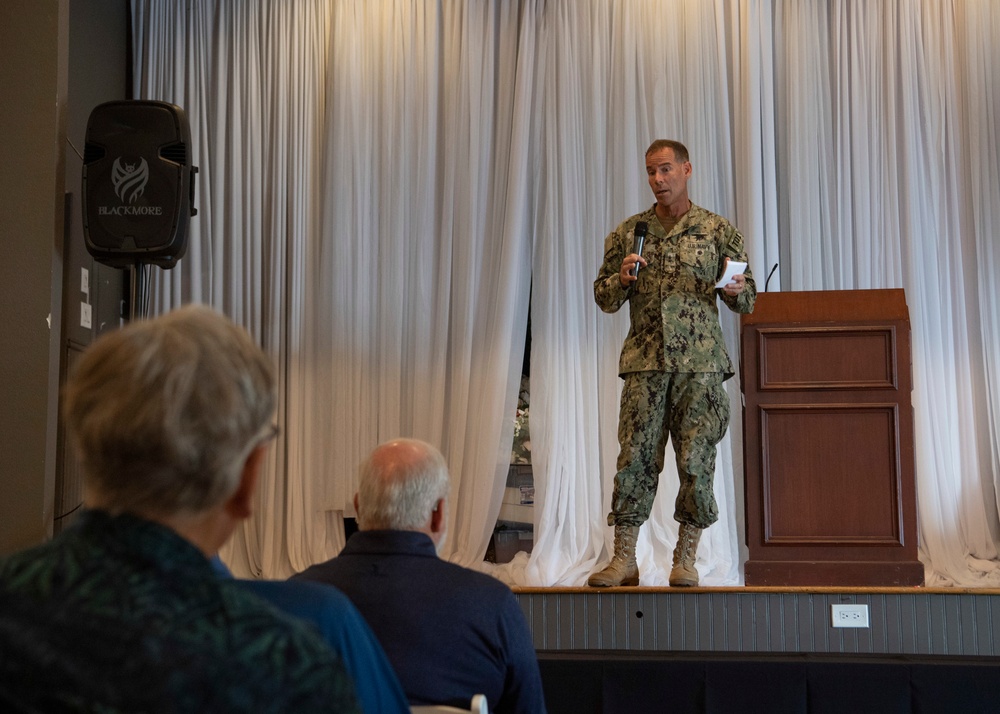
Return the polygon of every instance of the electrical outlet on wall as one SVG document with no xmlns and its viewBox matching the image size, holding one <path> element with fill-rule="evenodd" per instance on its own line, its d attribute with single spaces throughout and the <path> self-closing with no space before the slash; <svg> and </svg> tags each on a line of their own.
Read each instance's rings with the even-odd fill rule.
<svg viewBox="0 0 1000 714">
<path fill-rule="evenodd" d="M 832 626 L 835 628 L 867 628 L 870 626 L 868 605 L 864 604 L 834 604 L 831 606 L 832 612 Z"/>
</svg>

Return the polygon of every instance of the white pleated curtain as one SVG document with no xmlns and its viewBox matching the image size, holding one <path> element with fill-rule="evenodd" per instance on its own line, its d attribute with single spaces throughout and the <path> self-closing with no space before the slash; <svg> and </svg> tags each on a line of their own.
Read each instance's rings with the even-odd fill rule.
<svg viewBox="0 0 1000 714">
<path fill-rule="evenodd" d="M 179 103 L 190 115 L 198 192 L 188 254 L 173 270 L 154 273 L 154 312 L 191 300 L 214 304 L 252 331 L 275 358 L 281 379 L 280 438 L 264 480 L 257 514 L 223 552 L 236 573 L 281 577 L 338 552 L 361 458 L 382 439 L 414 435 L 440 445 L 453 474 L 447 558 L 477 566 L 499 512 L 510 448 L 529 297 L 531 301 L 531 425 L 536 517 L 534 551 L 493 572 L 514 584 L 579 585 L 606 553 L 612 532 L 605 524 L 617 451 L 618 357 L 628 314 L 603 315 L 592 301 L 592 285 L 607 233 L 623 218 L 652 204 L 643 169 L 643 150 L 654 137 L 681 138 L 692 150 L 692 200 L 733 220 L 744 231 L 759 290 L 776 262 L 771 291 L 904 287 L 913 329 L 919 528 L 929 585 L 1000 585 L 997 511 L 1000 303 L 993 288 L 1000 224 L 1000 81 L 1000 12 L 990 0 L 904 2 L 707 0 L 380 0 L 133 1 L 136 97 Z M 698 556 L 704 584 L 741 583 L 742 427 L 738 410 L 718 458 L 716 481 L 721 520 L 706 533 Z M 676 527 L 671 518 L 676 478 L 670 457 L 649 526 L 642 529 L 638 550 L 644 585 L 664 584 Z M 723 308 L 723 328 L 735 359 L 738 320 Z M 735 406 L 740 400 L 738 377 L 727 384 Z"/>
</svg>

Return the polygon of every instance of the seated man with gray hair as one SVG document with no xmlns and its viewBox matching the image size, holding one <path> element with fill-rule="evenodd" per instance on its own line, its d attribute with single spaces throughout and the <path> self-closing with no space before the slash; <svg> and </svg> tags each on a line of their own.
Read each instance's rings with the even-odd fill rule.
<svg viewBox="0 0 1000 714">
<path fill-rule="evenodd" d="M 309 568 L 293 578 L 332 584 L 346 594 L 366 618 L 396 671 L 411 704 L 446 704 L 467 708 L 474 694 L 485 694 L 492 713 L 545 714 L 545 704 L 539 668 L 527 623 L 514 595 L 504 583 L 488 575 L 440 559 L 437 554 L 446 534 L 446 501 L 449 491 L 449 475 L 443 455 L 431 445 L 414 439 L 397 439 L 378 446 L 361 466 L 359 490 L 354 499 L 359 530 L 350 537 L 339 556 Z"/>
<path fill-rule="evenodd" d="M 268 358 L 244 330 L 208 307 L 188 306 L 158 318 L 138 321 L 100 338 L 85 351 L 64 392 L 64 410 L 68 432 L 78 448 L 84 479 L 84 510 L 73 525 L 50 541 L 0 561 L 0 709 L 6 711 L 283 712 L 359 712 L 354 687 L 340 660 L 307 625 L 282 613 L 229 580 L 216 577 L 211 560 L 239 523 L 251 515 L 256 484 L 267 445 L 276 433 L 271 424 L 276 399 L 273 369 Z"/>
</svg>

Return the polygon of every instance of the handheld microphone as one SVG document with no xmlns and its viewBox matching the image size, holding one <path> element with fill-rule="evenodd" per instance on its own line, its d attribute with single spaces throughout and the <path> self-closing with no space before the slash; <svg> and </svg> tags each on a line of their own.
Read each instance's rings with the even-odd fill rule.
<svg viewBox="0 0 1000 714">
<path fill-rule="evenodd" d="M 642 257 L 644 241 L 648 231 L 648 223 L 641 221 L 635 224 L 633 235 L 634 235 L 632 252 Z M 637 262 L 630 273 L 633 277 L 637 276 L 640 266 Z"/>
</svg>

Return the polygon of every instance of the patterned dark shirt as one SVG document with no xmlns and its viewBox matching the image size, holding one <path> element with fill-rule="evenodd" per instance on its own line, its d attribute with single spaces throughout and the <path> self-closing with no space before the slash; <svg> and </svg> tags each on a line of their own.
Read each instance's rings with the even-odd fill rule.
<svg viewBox="0 0 1000 714">
<path fill-rule="evenodd" d="M 677 373 L 722 372 L 727 379 L 733 375 L 733 365 L 726 350 L 719 320 L 717 297 L 736 313 L 752 313 L 756 295 L 756 286 L 749 266 L 745 272 L 745 290 L 739 296 L 729 296 L 714 287 L 722 275 L 727 257 L 735 261 L 747 262 L 743 236 L 727 220 L 694 204 L 669 231 L 665 231 L 656 215 L 655 206 L 648 210 L 626 219 L 606 238 L 604 259 L 594 284 L 595 301 L 604 312 L 616 312 L 628 301 L 631 326 L 620 356 L 619 375 L 641 371 L 656 371 Z M 621 286 L 619 274 L 624 258 L 632 252 L 634 229 L 637 221 L 645 221 L 649 226 L 642 255 L 649 264 L 640 270 L 637 281 L 627 288 Z"/>
<path fill-rule="evenodd" d="M 126 515 L 114 517 L 96 510 L 81 514 L 76 525 L 45 544 L 0 561 L 0 712 L 359 712 L 352 683 L 336 655 L 311 630 L 240 588 L 236 583 L 218 578 L 204 555 L 189 542 L 163 526 Z"/>
</svg>

